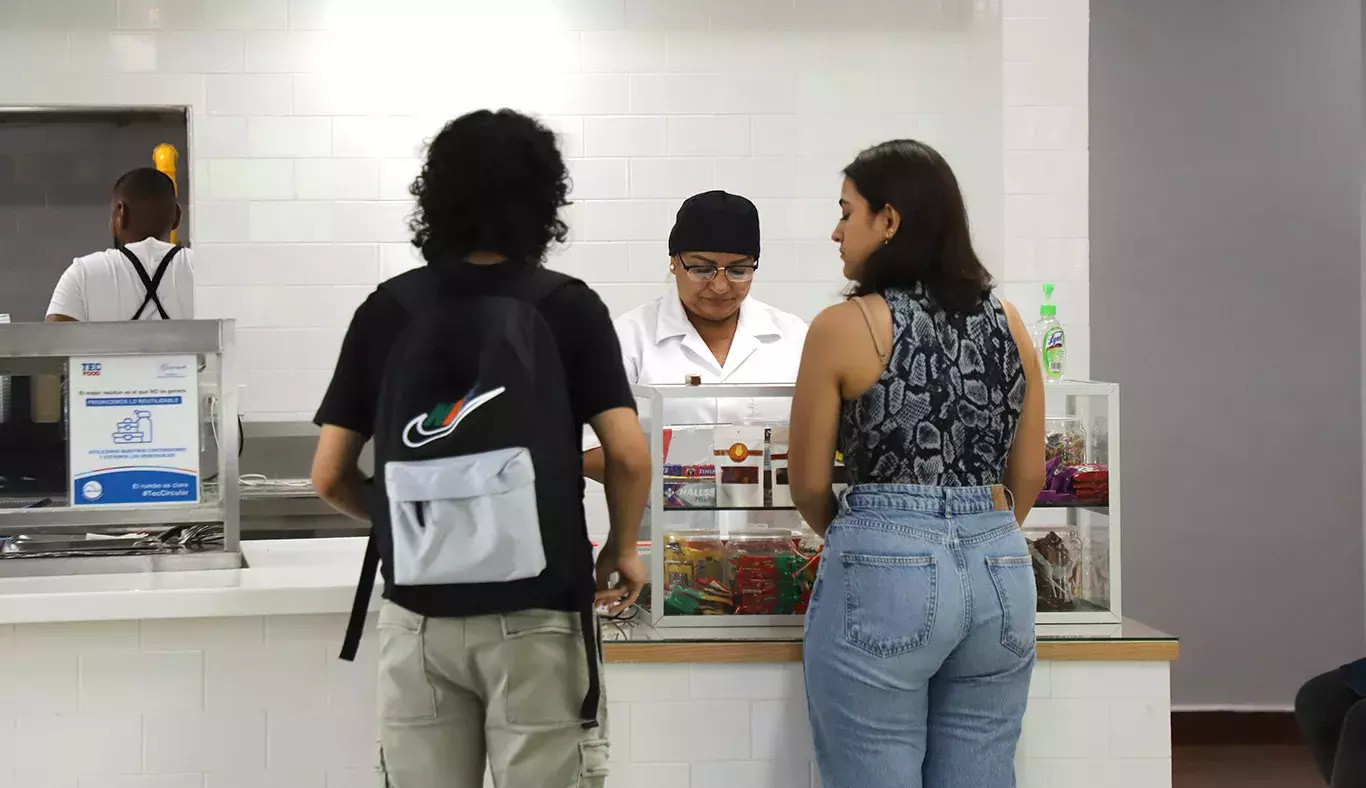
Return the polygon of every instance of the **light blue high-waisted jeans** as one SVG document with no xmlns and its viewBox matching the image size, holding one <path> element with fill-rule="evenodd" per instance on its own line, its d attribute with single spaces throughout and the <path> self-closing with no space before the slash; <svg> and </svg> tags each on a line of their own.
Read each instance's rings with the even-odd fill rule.
<svg viewBox="0 0 1366 788">
<path fill-rule="evenodd" d="M 1015 785 L 1013 764 L 1035 659 L 1035 582 L 1027 545 L 1000 488 L 934 488 L 903 485 L 861 485 L 847 490 L 830 530 L 807 620 L 804 658 L 809 712 L 823 788 L 1010 788 Z"/>
</svg>

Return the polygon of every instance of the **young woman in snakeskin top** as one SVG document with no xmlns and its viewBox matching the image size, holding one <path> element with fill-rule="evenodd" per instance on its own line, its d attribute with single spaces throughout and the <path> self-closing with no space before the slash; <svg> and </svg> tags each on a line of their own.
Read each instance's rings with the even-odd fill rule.
<svg viewBox="0 0 1366 788">
<path fill-rule="evenodd" d="M 1044 467 L 1043 383 L 1032 343 L 1016 309 L 992 295 L 993 280 L 973 251 L 962 194 L 950 167 L 936 151 L 915 141 L 897 140 L 867 149 L 846 169 L 835 233 L 851 288 L 848 300 L 819 314 L 809 329 L 793 403 L 789 464 L 793 498 L 807 522 L 828 539 L 808 616 L 805 657 L 809 710 L 823 784 L 833 787 L 1009 788 L 1034 659 L 1034 578 L 1025 540 L 1019 528 L 1042 486 Z M 852 486 L 838 501 L 831 493 L 832 459 L 842 450 Z"/>
</svg>

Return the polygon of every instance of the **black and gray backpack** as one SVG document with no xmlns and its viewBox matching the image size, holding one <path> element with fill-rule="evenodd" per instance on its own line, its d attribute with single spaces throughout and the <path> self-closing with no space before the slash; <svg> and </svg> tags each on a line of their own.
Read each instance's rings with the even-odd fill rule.
<svg viewBox="0 0 1366 788">
<path fill-rule="evenodd" d="M 584 704 L 584 721 L 596 720 L 599 686 L 593 604 L 592 548 L 586 533 L 582 505 L 581 427 L 573 416 L 563 362 L 553 333 L 537 306 L 561 287 L 583 285 L 569 277 L 532 265 L 517 273 L 497 292 L 458 293 L 437 267 L 426 265 L 380 285 L 410 314 L 410 321 L 395 339 L 386 364 L 377 407 L 374 439 L 375 471 L 369 504 L 373 530 L 341 658 L 354 659 L 379 562 L 389 600 L 424 615 L 443 617 L 471 616 L 541 608 L 579 611 L 589 658 L 589 695 Z"/>
</svg>

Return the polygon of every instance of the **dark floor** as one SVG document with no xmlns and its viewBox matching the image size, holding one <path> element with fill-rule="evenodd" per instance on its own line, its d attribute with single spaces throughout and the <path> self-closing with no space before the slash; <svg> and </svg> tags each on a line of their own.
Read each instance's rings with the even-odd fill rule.
<svg viewBox="0 0 1366 788">
<path fill-rule="evenodd" d="M 1301 746 L 1277 745 L 1243 746 L 1177 746 L 1173 752 L 1173 788 L 1279 788 L 1326 788 L 1315 770 L 1307 750 Z"/>
</svg>

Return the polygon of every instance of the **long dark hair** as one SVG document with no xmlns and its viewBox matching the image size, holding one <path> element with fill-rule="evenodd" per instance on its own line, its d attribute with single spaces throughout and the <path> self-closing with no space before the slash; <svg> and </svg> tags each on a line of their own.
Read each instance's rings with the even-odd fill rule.
<svg viewBox="0 0 1366 788">
<path fill-rule="evenodd" d="M 901 225 L 889 243 L 876 250 L 864 264 L 846 294 L 851 297 L 882 292 L 887 289 L 922 284 L 936 303 L 947 312 L 968 312 L 988 297 L 994 286 L 993 278 L 979 259 L 972 246 L 965 204 L 957 179 L 945 159 L 931 147 L 915 140 L 902 139 L 885 142 L 862 151 L 844 172 L 875 213 L 890 204 L 901 216 Z"/>
</svg>

